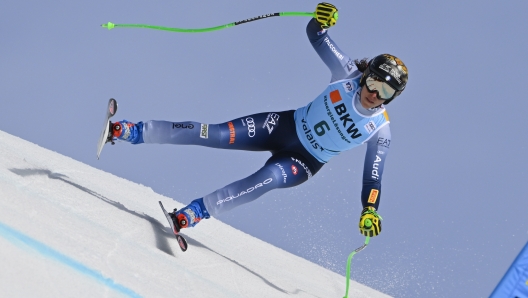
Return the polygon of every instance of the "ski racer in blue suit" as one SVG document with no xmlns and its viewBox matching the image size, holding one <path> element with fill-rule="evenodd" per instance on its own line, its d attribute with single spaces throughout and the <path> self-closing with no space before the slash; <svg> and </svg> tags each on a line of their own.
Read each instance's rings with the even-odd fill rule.
<svg viewBox="0 0 528 298">
<path fill-rule="evenodd" d="M 359 228 L 361 233 L 367 236 L 377 236 L 381 231 L 381 219 L 377 211 L 380 201 L 382 176 L 385 162 L 391 143 L 390 122 L 385 106 L 403 91 L 407 82 L 408 72 L 402 61 L 394 56 L 383 54 L 372 59 L 354 60 L 347 56 L 330 37 L 327 30 L 337 22 L 337 8 L 331 4 L 322 2 L 317 5 L 315 16 L 308 24 L 306 30 L 310 42 L 318 54 L 331 71 L 331 81 L 327 88 L 309 104 L 296 110 L 259 113 L 242 117 L 218 124 L 209 124 L 190 121 L 177 122 L 165 121 L 150 121 L 134 123 L 125 120 L 111 124 L 113 128 L 110 139 L 115 138 L 138 144 L 146 143 L 206 146 L 214 148 L 259 151 L 270 151 L 272 155 L 261 168 L 251 175 L 228 185 L 193 201 L 186 207 L 171 213 L 176 229 L 193 227 L 201 220 L 217 215 L 254 200 L 273 189 L 297 186 L 311 178 L 333 157 L 345 151 L 366 143 L 367 149 L 365 157 L 361 198 L 363 209 L 360 215 Z"/>
</svg>

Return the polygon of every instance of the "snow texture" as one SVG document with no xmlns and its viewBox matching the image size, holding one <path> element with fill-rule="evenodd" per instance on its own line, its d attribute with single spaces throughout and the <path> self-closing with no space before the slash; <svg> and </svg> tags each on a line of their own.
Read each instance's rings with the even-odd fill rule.
<svg viewBox="0 0 528 298">
<path fill-rule="evenodd" d="M 205 220 L 195 228 L 184 231 L 190 247 L 186 253 L 181 252 L 157 201 L 162 201 L 166 208 L 183 207 L 181 203 L 155 193 L 149 188 L 112 175 L 0 131 L 0 265 L 0 292 L 2 297 L 228 297 L 343 297 L 345 290 L 345 277 L 282 250 L 233 228 L 215 219 Z M 349 297 L 390 297 L 384 294 L 352 281 Z"/>
</svg>

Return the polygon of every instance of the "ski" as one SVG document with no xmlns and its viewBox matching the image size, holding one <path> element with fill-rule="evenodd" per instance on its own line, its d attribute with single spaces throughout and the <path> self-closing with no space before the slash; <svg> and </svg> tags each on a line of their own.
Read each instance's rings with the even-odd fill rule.
<svg viewBox="0 0 528 298">
<path fill-rule="evenodd" d="M 99 159 L 103 146 L 108 142 L 114 143 L 112 140 L 112 136 L 109 136 L 110 128 L 110 118 L 116 114 L 118 105 L 117 106 L 117 102 L 115 99 L 111 98 L 108 103 L 104 125 L 102 129 L 98 143 L 97 152 L 97 159 Z"/>
<path fill-rule="evenodd" d="M 184 252 L 187 250 L 188 246 L 187 242 L 184 237 L 180 235 L 178 230 L 176 228 L 173 221 L 171 216 L 168 214 L 163 205 L 161 201 L 159 201 L 160 206 L 167 219 L 172 230 L 175 236 L 182 251 Z"/>
</svg>

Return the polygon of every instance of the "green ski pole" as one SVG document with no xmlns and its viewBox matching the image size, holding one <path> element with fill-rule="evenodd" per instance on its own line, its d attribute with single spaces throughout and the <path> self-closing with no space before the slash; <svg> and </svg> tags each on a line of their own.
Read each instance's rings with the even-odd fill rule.
<svg viewBox="0 0 528 298">
<path fill-rule="evenodd" d="M 142 24 L 115 24 L 111 22 L 100 25 L 104 28 L 110 30 L 114 28 L 142 28 L 167 31 L 189 33 L 194 33 L 209 32 L 229 28 L 238 25 L 271 17 L 282 16 L 304 16 L 313 17 L 315 16 L 314 12 L 280 12 L 274 13 L 266 14 L 251 18 L 240 21 L 218 26 L 206 28 L 200 28 L 192 29 L 157 26 Z M 337 13 L 335 13 L 335 17 L 337 20 Z"/>
<path fill-rule="evenodd" d="M 349 255 L 346 270 L 346 292 L 344 297 L 342 298 L 348 298 L 349 287 L 350 277 L 351 262 L 354 255 L 364 249 L 365 249 L 368 244 L 369 244 L 370 238 L 371 237 L 367 236 L 366 237 L 364 244 L 356 249 Z"/>
</svg>

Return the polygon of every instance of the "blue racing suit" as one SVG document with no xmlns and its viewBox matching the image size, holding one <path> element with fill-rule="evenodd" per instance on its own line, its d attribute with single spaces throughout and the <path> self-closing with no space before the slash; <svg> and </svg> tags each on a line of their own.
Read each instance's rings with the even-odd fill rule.
<svg viewBox="0 0 528 298">
<path fill-rule="evenodd" d="M 150 121 L 138 123 L 140 133 L 138 143 L 150 143 L 206 146 L 215 148 L 260 151 L 270 151 L 272 155 L 260 169 L 253 174 L 204 196 L 203 201 L 209 215 L 214 216 L 243 204 L 254 200 L 272 189 L 292 187 L 301 184 L 316 174 L 331 157 L 367 142 L 367 150 L 364 163 L 363 188 L 361 195 L 362 205 L 378 207 L 380 198 L 382 172 L 391 141 L 388 114 L 383 106 L 368 110 L 363 108 L 359 101 L 359 81 L 362 74 L 351 59 L 338 48 L 325 30 L 321 30 L 320 26 L 313 18 L 308 24 L 306 31 L 311 44 L 332 73 L 331 83 L 320 95 L 307 105 L 296 110 L 261 113 L 245 116 L 220 124 L 208 124 L 191 121 L 180 122 L 158 121 Z"/>
</svg>

